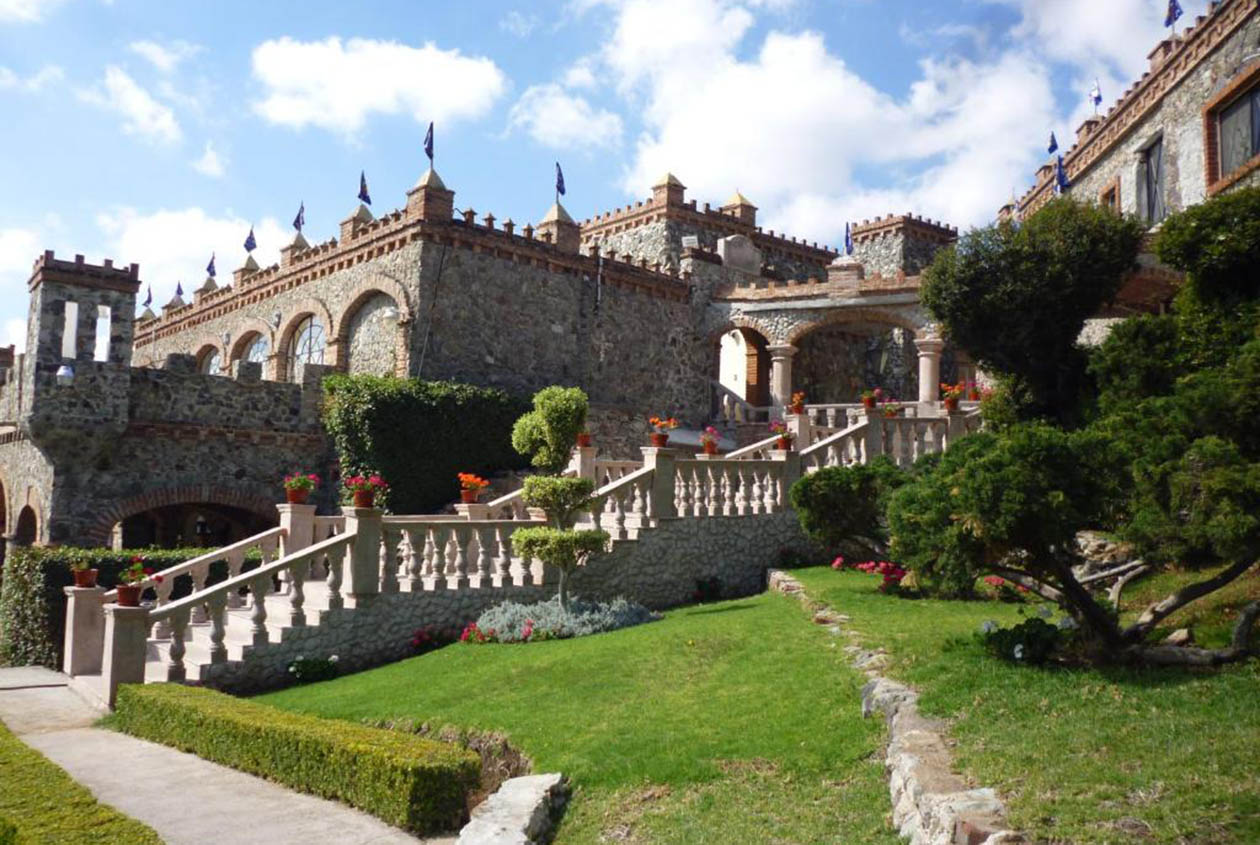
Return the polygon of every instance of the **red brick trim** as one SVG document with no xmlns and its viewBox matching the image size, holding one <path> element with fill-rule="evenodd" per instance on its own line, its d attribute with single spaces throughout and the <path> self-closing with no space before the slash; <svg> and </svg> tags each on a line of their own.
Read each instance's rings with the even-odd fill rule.
<svg viewBox="0 0 1260 845">
<path fill-rule="evenodd" d="M 1205 171 L 1208 197 L 1221 192 L 1260 167 L 1260 153 L 1256 154 L 1241 167 L 1229 174 L 1220 174 L 1219 114 L 1252 89 L 1260 85 L 1260 59 L 1239 73 L 1236 79 L 1208 101 L 1202 109 L 1205 151 Z"/>
</svg>

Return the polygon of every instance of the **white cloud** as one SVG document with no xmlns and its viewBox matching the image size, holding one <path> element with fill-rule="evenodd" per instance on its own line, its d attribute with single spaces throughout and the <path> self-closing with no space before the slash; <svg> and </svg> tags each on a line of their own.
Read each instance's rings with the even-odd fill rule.
<svg viewBox="0 0 1260 845">
<path fill-rule="evenodd" d="M 525 14 L 516 10 L 511 10 L 499 22 L 500 29 L 520 38 L 526 38 L 535 30 L 539 23 L 538 15 L 532 14 Z"/>
<path fill-rule="evenodd" d="M 64 72 L 60 67 L 53 65 L 46 65 L 33 75 L 23 78 L 9 68 L 0 65 L 0 90 L 9 89 L 14 89 L 30 93 L 36 93 L 49 84 L 60 81 L 64 78 Z"/>
<path fill-rule="evenodd" d="M 111 65 L 107 67 L 101 87 L 80 92 L 80 97 L 85 101 L 118 112 L 123 119 L 123 131 L 160 143 L 173 143 L 180 140 L 182 132 L 172 110 L 167 106 L 159 102 L 119 67 Z"/>
<path fill-rule="evenodd" d="M 597 81 L 591 59 L 582 59 L 569 68 L 563 76 L 563 83 L 566 87 L 587 89 L 595 86 Z"/>
<path fill-rule="evenodd" d="M 30 276 L 33 263 L 41 253 L 41 235 L 37 230 L 29 228 L 0 229 L 0 301 L 3 305 L 2 329 L 3 335 L 0 345 L 14 344 L 20 350 L 25 348 L 26 320 L 20 316 L 26 310 L 27 294 L 26 284 Z"/>
<path fill-rule="evenodd" d="M 61 4 L 62 0 L 0 0 L 0 23 L 7 22 L 37 22 L 42 20 L 46 14 Z"/>
<path fill-rule="evenodd" d="M 3 321 L 3 339 L 0 343 L 5 346 L 13 345 L 19 353 L 25 350 L 26 343 L 27 325 L 26 320 L 18 318 L 8 318 Z"/>
<path fill-rule="evenodd" d="M 261 43 L 252 53 L 253 73 L 265 88 L 265 97 L 254 105 L 255 111 L 269 122 L 299 128 L 311 125 L 350 135 L 361 129 L 370 114 L 409 114 L 422 124 L 432 120 L 444 123 L 483 116 L 507 88 L 503 72 L 489 58 L 464 56 L 457 50 L 443 50 L 430 43 L 417 48 L 396 42 L 332 37 L 322 41 L 302 42 L 286 37 Z"/>
<path fill-rule="evenodd" d="M 23 284 L 29 276 L 33 262 L 41 254 L 39 234 L 36 230 L 27 228 L 0 229 L 0 273 L 6 278 L 14 274 L 21 274 Z"/>
<path fill-rule="evenodd" d="M 199 45 L 181 40 L 175 40 L 166 44 L 161 44 L 147 39 L 130 43 L 128 49 L 149 61 L 155 68 L 164 73 L 169 73 L 175 69 L 179 63 L 201 52 L 204 48 Z"/>
<path fill-rule="evenodd" d="M 169 300 L 181 281 L 187 300 L 204 279 L 204 270 L 211 254 L 215 253 L 219 284 L 230 283 L 232 270 L 244 263 L 246 254 L 242 246 L 252 222 L 228 212 L 225 216 L 214 216 L 195 206 L 182 209 L 164 210 L 143 214 L 132 208 L 124 207 L 97 216 L 97 222 L 117 263 L 139 263 L 142 282 L 153 287 L 155 310 Z M 268 217 L 253 224 L 258 247 L 254 252 L 255 259 L 264 267 L 277 261 L 280 247 L 292 241 L 291 232 L 274 218 Z"/>
<path fill-rule="evenodd" d="M 595 110 L 586 99 L 566 92 L 557 84 L 543 84 L 529 87 L 511 110 L 509 116 L 509 127 L 524 129 L 530 137 L 542 145 L 559 149 L 587 149 L 593 147 L 615 147 L 619 145 L 622 132 L 622 121 L 618 115 L 603 109 Z"/>
<path fill-rule="evenodd" d="M 195 160 L 192 164 L 195 171 L 212 178 L 218 178 L 223 176 L 225 172 L 225 164 L 223 160 L 215 149 L 212 141 L 207 140 L 202 156 Z"/>
</svg>

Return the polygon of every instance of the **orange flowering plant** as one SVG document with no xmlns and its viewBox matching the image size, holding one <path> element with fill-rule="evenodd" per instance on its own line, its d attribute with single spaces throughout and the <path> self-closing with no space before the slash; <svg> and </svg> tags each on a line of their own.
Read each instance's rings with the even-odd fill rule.
<svg viewBox="0 0 1260 845">
<path fill-rule="evenodd" d="M 489 486 L 489 481 L 472 473 L 458 473 L 457 476 L 461 490 L 474 491 L 479 491 Z"/>
<path fill-rule="evenodd" d="M 670 417 L 651 416 L 648 421 L 656 433 L 665 433 L 679 426 L 678 419 Z"/>
<path fill-rule="evenodd" d="M 940 386 L 943 398 L 950 399 L 961 399 L 967 391 L 967 382 L 961 381 L 955 384 L 950 384 L 942 382 Z"/>
</svg>

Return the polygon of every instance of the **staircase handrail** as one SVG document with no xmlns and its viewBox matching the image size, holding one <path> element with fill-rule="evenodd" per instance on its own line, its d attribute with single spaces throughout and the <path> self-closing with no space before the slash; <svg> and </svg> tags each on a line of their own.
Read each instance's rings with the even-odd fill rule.
<svg viewBox="0 0 1260 845">
<path fill-rule="evenodd" d="M 156 587 L 158 583 L 190 572 L 197 567 L 225 559 L 231 554 L 246 552 L 251 548 L 272 539 L 278 541 L 287 534 L 283 527 L 276 527 L 167 568 L 146 577 L 143 581 L 137 582 L 144 589 Z M 105 593 L 103 598 L 105 602 L 117 601 L 117 588 Z"/>
<path fill-rule="evenodd" d="M 525 506 L 522 500 L 524 486 L 501 496 L 486 503 L 492 513 L 496 513 L 505 507 L 511 507 L 514 514 L 522 514 L 525 510 Z M 577 470 L 571 465 L 561 473 L 561 477 L 573 477 L 577 475 Z"/>
<path fill-rule="evenodd" d="M 250 582 L 261 577 L 271 576 L 289 569 L 298 564 L 312 560 L 350 545 L 356 537 L 356 533 L 341 533 L 245 573 L 240 574 L 182 598 L 150 610 L 148 618 L 150 622 L 157 622 L 170 618 L 184 610 L 203 604 L 217 595 L 230 593 L 240 588 L 249 586 Z"/>
<path fill-rule="evenodd" d="M 755 417 L 762 414 L 769 415 L 774 406 L 755 406 L 725 385 L 718 381 L 710 379 L 711 388 L 714 392 L 718 407 L 717 417 L 723 421 L 734 422 L 756 422 Z M 727 401 L 731 406 L 742 410 L 742 419 L 738 419 L 739 415 L 729 415 L 722 413 Z"/>
<path fill-rule="evenodd" d="M 740 448 L 727 453 L 721 457 L 727 460 L 764 460 L 769 458 L 763 453 L 768 449 L 774 448 L 778 439 L 778 435 L 773 435 L 768 438 Z"/>
<path fill-rule="evenodd" d="M 845 438 L 865 429 L 869 425 L 869 421 L 865 419 L 816 442 L 800 451 L 803 460 L 817 452 L 825 451 L 830 446 Z"/>
</svg>

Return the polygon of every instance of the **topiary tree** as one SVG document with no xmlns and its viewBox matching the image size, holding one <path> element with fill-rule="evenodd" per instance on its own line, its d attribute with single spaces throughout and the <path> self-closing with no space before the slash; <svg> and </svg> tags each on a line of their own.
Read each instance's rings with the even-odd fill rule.
<svg viewBox="0 0 1260 845">
<path fill-rule="evenodd" d="M 1086 320 L 1117 294 L 1125 273 L 1134 267 L 1143 232 L 1141 223 L 1092 205 L 1061 198 L 1053 200 L 1021 224 L 1006 221 L 966 233 L 955 246 L 940 250 L 925 271 L 921 297 L 926 307 L 944 326 L 947 336 L 987 370 L 1009 375 L 1030 393 L 1028 415 L 1074 421 L 1085 386 L 1085 356 L 1075 343 Z"/>
<path fill-rule="evenodd" d="M 533 476 L 525 479 L 522 496 L 526 505 L 543 509 L 552 525 L 558 529 L 568 529 L 572 527 L 578 514 L 591 504 L 591 495 L 594 490 L 594 481 L 587 479 L 567 477 Z"/>
<path fill-rule="evenodd" d="M 568 530 L 545 526 L 519 529 L 512 534 L 511 539 L 514 554 L 523 557 L 534 557 L 559 570 L 559 601 L 566 613 L 569 609 L 568 583 L 573 571 L 585 564 L 590 557 L 604 551 L 610 536 L 602 530 Z"/>
<path fill-rule="evenodd" d="M 566 388 L 552 385 L 537 392 L 533 398 L 534 410 L 520 417 L 512 429 L 512 445 L 520 454 L 531 458 L 532 465 L 546 472 L 556 473 L 564 469 L 570 459 L 572 448 L 578 435 L 585 427 L 588 410 L 588 398 L 580 388 Z"/>
<path fill-rule="evenodd" d="M 791 486 L 789 496 L 803 530 L 824 548 L 834 550 L 846 543 L 855 543 L 872 554 L 883 555 L 888 542 L 885 514 L 889 494 L 907 480 L 908 474 L 902 470 L 887 456 L 879 456 L 868 464 L 857 464 L 845 467 L 828 467 L 803 477 Z"/>
</svg>

